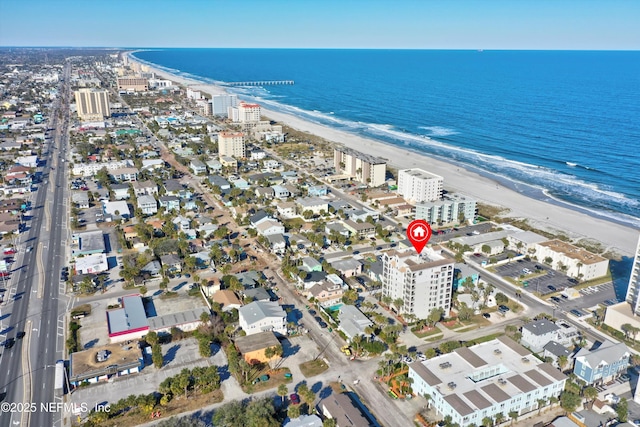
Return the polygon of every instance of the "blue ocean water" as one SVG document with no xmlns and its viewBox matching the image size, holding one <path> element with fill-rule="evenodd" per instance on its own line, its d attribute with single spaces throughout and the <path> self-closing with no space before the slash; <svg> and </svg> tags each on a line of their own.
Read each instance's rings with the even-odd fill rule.
<svg viewBox="0 0 640 427">
<path fill-rule="evenodd" d="M 257 101 L 269 109 L 298 114 L 306 119 L 428 154 L 479 171 L 534 197 L 551 198 L 571 204 L 598 215 L 640 228 L 640 52 L 600 51 L 478 51 L 255 49 L 165 49 L 135 52 L 135 57 L 171 71 L 208 82 L 268 80 L 294 80 L 296 85 L 229 89 L 245 99 Z"/>
</svg>

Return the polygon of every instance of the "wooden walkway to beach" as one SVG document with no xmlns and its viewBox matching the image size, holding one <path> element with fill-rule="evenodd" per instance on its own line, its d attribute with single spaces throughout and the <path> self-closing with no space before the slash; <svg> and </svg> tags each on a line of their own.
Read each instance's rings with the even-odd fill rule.
<svg viewBox="0 0 640 427">
<path fill-rule="evenodd" d="M 293 85 L 295 81 L 291 80 L 275 80 L 273 81 L 257 81 L 235 82 L 226 82 L 225 84 L 229 86 L 260 86 L 283 85 Z"/>
</svg>

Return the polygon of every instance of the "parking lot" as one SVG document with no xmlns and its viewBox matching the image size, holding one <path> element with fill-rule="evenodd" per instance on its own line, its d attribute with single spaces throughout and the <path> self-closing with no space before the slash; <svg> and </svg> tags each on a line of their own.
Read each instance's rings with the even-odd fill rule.
<svg viewBox="0 0 640 427">
<path fill-rule="evenodd" d="M 542 264 L 524 259 L 519 260 L 495 267 L 496 272 L 503 277 L 509 277 L 522 282 L 526 290 L 544 295 L 564 290 L 565 288 L 575 285 L 571 282 L 569 277 L 561 273 L 557 272 Z"/>
</svg>

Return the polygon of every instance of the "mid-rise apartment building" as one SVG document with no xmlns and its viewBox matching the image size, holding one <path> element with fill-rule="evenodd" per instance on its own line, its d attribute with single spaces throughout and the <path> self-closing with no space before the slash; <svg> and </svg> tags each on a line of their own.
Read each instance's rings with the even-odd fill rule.
<svg viewBox="0 0 640 427">
<path fill-rule="evenodd" d="M 121 77 L 117 79 L 117 85 L 118 91 L 128 91 L 139 92 L 148 91 L 149 87 L 149 80 L 145 78 L 133 77 Z"/>
<path fill-rule="evenodd" d="M 357 181 L 372 187 L 376 187 L 385 183 L 386 179 L 386 160 L 343 147 L 334 148 L 334 166 L 337 173 L 347 175 Z"/>
<path fill-rule="evenodd" d="M 110 108 L 108 91 L 103 89 L 94 89 L 84 88 L 74 92 L 76 104 L 77 113 L 80 119 L 84 121 L 102 120 L 105 118 L 110 116 Z"/>
<path fill-rule="evenodd" d="M 443 193 L 443 177 L 431 173 L 420 169 L 408 169 L 400 170 L 398 174 L 397 193 L 408 201 L 412 203 L 430 202 L 440 200 Z"/>
<path fill-rule="evenodd" d="M 220 132 L 218 136 L 218 146 L 219 156 L 221 157 L 225 156 L 239 158 L 246 158 L 246 151 L 244 137 L 244 133 L 240 132 Z"/>
<path fill-rule="evenodd" d="M 469 347 L 461 347 L 452 352 L 422 362 L 418 361 L 409 365 L 409 378 L 413 379 L 412 389 L 418 396 L 429 396 L 429 401 L 441 418 L 451 416 L 451 423 L 463 427 L 467 426 L 494 425 L 496 417 L 500 414 L 503 420 L 508 419 L 510 413 L 515 412 L 518 416 L 538 410 L 549 401 L 551 397 L 558 398 L 563 390 L 567 377 L 551 365 L 540 360 L 524 347 L 507 337 L 503 336 L 494 340 Z"/>
<path fill-rule="evenodd" d="M 535 254 L 540 262 L 548 262 L 554 269 L 562 271 L 570 277 L 577 278 L 585 281 L 604 276 L 608 273 L 609 265 L 609 260 L 601 256 L 563 241 L 555 239 L 537 244 Z"/>
<path fill-rule="evenodd" d="M 640 240 L 639 240 L 635 255 L 630 277 L 626 297 L 626 302 L 630 304 L 631 306 L 632 313 L 636 315 L 640 315 Z"/>
<path fill-rule="evenodd" d="M 432 224 L 448 224 L 467 221 L 465 222 L 474 221 L 477 207 L 476 200 L 460 194 L 446 194 L 442 199 L 437 201 L 423 202 L 416 205 L 415 215 L 415 219 L 423 219 Z"/>
<path fill-rule="evenodd" d="M 394 301 L 401 299 L 404 305 L 396 307 L 402 314 L 412 314 L 419 319 L 425 319 L 436 308 L 441 308 L 447 313 L 451 306 L 454 272 L 454 260 L 430 248 L 426 248 L 419 256 L 413 249 L 402 252 L 394 250 L 385 252 L 382 257 L 383 266 L 382 285 L 382 292 L 384 296 L 388 296 Z"/>
</svg>

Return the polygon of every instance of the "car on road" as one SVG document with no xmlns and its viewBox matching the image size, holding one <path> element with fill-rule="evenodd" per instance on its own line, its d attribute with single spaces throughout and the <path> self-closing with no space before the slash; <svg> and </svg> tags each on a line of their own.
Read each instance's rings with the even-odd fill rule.
<svg viewBox="0 0 640 427">
<path fill-rule="evenodd" d="M 320 327 L 323 328 L 327 328 L 328 326 L 326 322 L 322 321 L 320 321 L 319 324 Z"/>
<path fill-rule="evenodd" d="M 574 309 L 570 311 L 570 313 L 577 317 L 582 317 L 583 315 L 583 313 L 576 309 Z"/>
<path fill-rule="evenodd" d="M 14 338 L 10 338 L 6 340 L 5 340 L 4 344 L 4 348 L 7 349 L 8 349 L 12 348 L 15 344 L 15 340 Z"/>
<path fill-rule="evenodd" d="M 26 248 L 26 252 L 28 253 L 32 251 L 34 249 L 32 248 L 34 247 L 30 246 Z"/>
<path fill-rule="evenodd" d="M 21 331 L 17 333 L 16 336 L 17 339 L 22 339 L 27 334 L 23 331 Z"/>
<path fill-rule="evenodd" d="M 311 316 L 314 316 L 318 313 L 315 310 L 311 309 L 309 309 L 308 312 Z"/>
<path fill-rule="evenodd" d="M 299 396 L 295 393 L 291 393 L 289 397 L 292 405 L 298 405 L 300 402 Z"/>
</svg>

